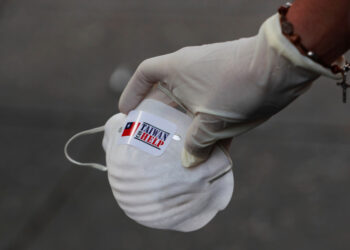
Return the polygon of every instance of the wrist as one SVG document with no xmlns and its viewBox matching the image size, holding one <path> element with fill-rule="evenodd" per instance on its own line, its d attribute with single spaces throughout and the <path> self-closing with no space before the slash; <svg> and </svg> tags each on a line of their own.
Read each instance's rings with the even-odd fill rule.
<svg viewBox="0 0 350 250">
<path fill-rule="evenodd" d="M 280 22 L 280 15 L 276 14 L 267 19 L 262 25 L 259 31 L 259 38 L 260 36 L 264 39 L 266 39 L 267 45 L 267 49 L 271 49 L 275 51 L 277 55 L 286 58 L 291 64 L 293 69 L 301 68 L 313 73 L 314 74 L 311 78 L 315 79 L 317 76 L 321 75 L 326 76 L 333 79 L 342 79 L 342 75 L 340 73 L 336 73 L 332 72 L 330 68 L 325 67 L 311 59 L 307 56 L 303 55 L 298 49 L 282 32 Z"/>
<path fill-rule="evenodd" d="M 326 63 L 330 64 L 349 49 L 350 42 L 350 29 L 349 25 L 350 15 L 350 1 L 340 0 L 334 0 L 331 5 L 328 1 L 311 0 L 305 1 L 298 1 L 294 2 L 287 14 L 288 21 L 293 24 L 295 33 L 301 37 L 303 45 L 309 50 L 314 52 Z"/>
</svg>

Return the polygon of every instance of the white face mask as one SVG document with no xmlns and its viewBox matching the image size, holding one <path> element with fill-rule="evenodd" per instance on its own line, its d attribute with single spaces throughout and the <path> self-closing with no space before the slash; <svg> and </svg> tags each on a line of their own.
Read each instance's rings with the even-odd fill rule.
<svg viewBox="0 0 350 250">
<path fill-rule="evenodd" d="M 184 168 L 181 164 L 181 152 L 183 148 L 185 135 L 192 119 L 187 115 L 163 103 L 150 99 L 145 99 L 138 107 L 127 116 L 120 113 L 110 118 L 104 127 L 82 132 L 71 138 L 66 144 L 65 151 L 67 158 L 75 164 L 92 167 L 102 170 L 107 170 L 109 182 L 116 200 L 127 216 L 141 224 L 152 228 L 173 230 L 187 232 L 199 229 L 207 224 L 219 211 L 224 209 L 230 201 L 233 190 L 233 183 L 232 162 L 226 150 L 220 146 L 216 147 L 207 161 L 193 168 Z M 104 131 L 103 146 L 106 153 L 106 166 L 94 163 L 82 163 L 72 160 L 67 153 L 68 144 L 78 136 L 94 133 Z"/>
</svg>

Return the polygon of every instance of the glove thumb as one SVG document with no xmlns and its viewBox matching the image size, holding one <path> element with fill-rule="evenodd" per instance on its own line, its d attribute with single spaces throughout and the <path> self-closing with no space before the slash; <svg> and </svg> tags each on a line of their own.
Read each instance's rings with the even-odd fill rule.
<svg viewBox="0 0 350 250">
<path fill-rule="evenodd" d="M 217 141 L 215 128 L 219 128 L 218 124 L 221 123 L 216 119 L 210 116 L 203 114 L 196 115 L 189 128 L 186 135 L 184 148 L 182 152 L 182 165 L 187 168 L 192 167 L 198 165 L 208 159 L 215 143 Z"/>
</svg>

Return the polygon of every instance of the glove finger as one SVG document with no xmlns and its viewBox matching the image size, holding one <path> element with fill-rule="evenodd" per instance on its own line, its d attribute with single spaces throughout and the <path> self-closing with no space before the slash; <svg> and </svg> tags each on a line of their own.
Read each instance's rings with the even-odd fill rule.
<svg viewBox="0 0 350 250">
<path fill-rule="evenodd" d="M 144 98 L 151 89 L 153 85 L 164 78 L 166 74 L 166 70 L 165 56 L 159 56 L 143 61 L 139 66 L 131 78 L 123 92 L 120 98 L 119 103 L 119 109 L 122 113 L 126 114 L 137 106 Z"/>
<path fill-rule="evenodd" d="M 185 140 L 185 145 L 184 149 L 182 153 L 182 165 L 185 167 L 192 167 L 197 165 L 205 161 L 209 157 L 215 143 L 220 139 L 220 132 L 225 126 L 224 122 L 217 118 L 213 116 L 204 114 L 198 114 L 194 119 L 187 132 Z"/>
</svg>

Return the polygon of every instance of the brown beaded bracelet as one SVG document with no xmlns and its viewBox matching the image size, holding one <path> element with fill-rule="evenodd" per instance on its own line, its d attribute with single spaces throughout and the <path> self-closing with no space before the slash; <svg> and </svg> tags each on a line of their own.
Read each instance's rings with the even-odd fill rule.
<svg viewBox="0 0 350 250">
<path fill-rule="evenodd" d="M 291 3 L 287 2 L 286 4 L 279 7 L 278 12 L 280 15 L 280 20 L 281 30 L 283 34 L 299 51 L 302 55 L 306 56 L 310 59 L 326 68 L 330 69 L 334 73 L 342 73 L 342 81 L 336 84 L 342 88 L 343 92 L 343 102 L 346 103 L 347 96 L 346 95 L 346 91 L 350 86 L 346 81 L 346 77 L 347 73 L 350 69 L 350 65 L 347 61 L 343 68 L 335 64 L 331 65 L 326 63 L 316 54 L 312 51 L 308 50 L 302 43 L 302 40 L 300 36 L 294 33 L 294 29 L 293 24 L 288 21 L 286 17 L 289 9 L 292 5 Z"/>
</svg>

